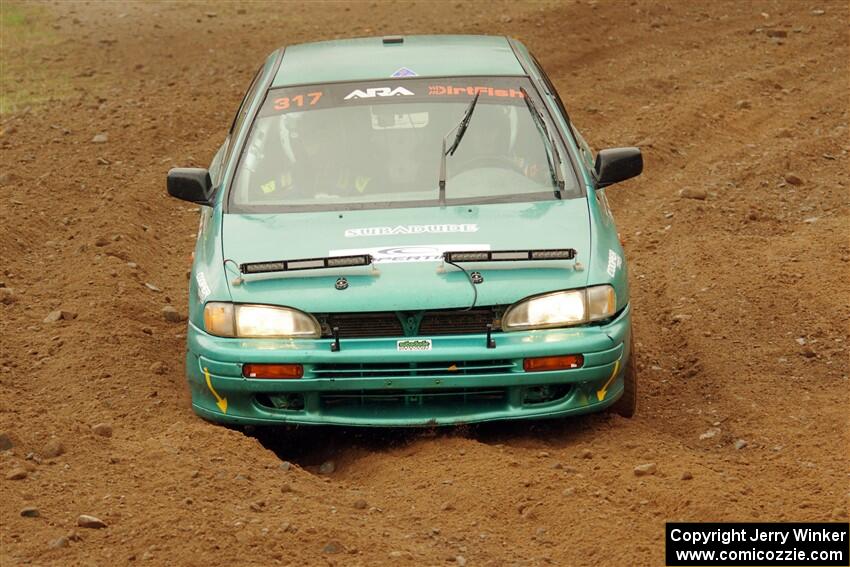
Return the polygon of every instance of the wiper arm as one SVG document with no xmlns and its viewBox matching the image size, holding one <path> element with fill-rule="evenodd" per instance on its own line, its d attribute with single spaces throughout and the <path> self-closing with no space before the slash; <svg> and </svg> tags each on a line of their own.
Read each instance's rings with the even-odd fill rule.
<svg viewBox="0 0 850 567">
<path fill-rule="evenodd" d="M 461 121 L 444 136 L 442 142 L 440 171 L 439 182 L 439 201 L 441 205 L 445 205 L 446 167 L 446 156 L 451 155 L 453 156 L 465 134 L 478 101 L 480 94 L 480 90 L 475 95 L 469 106 L 467 108 Z M 448 136 L 457 129 L 457 133 L 451 146 L 447 151 L 446 144 Z"/>
<path fill-rule="evenodd" d="M 556 183 L 559 191 L 563 192 L 565 187 L 565 183 L 560 166 L 562 162 L 557 147 L 546 126 L 543 116 L 533 101 L 524 87 L 520 87 L 520 91 L 523 95 L 526 105 L 531 113 L 534 120 L 544 138 L 549 143 L 546 151 L 547 163 L 549 167 L 552 178 Z M 560 198 L 561 194 L 555 194 Z"/>
</svg>

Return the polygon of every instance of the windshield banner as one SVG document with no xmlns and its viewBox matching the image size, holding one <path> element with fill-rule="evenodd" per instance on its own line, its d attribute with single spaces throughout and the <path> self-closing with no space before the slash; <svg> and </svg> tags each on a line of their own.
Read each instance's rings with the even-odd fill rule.
<svg viewBox="0 0 850 567">
<path fill-rule="evenodd" d="M 523 94 L 521 88 L 530 89 L 528 79 L 521 77 L 451 77 L 447 78 L 415 79 L 388 79 L 364 82 L 354 82 L 281 88 L 270 90 L 258 117 L 271 116 L 294 112 L 355 105 L 396 104 L 408 102 L 456 102 L 471 98 L 480 92 L 480 103 L 497 102 L 501 104 L 523 104 Z"/>
</svg>

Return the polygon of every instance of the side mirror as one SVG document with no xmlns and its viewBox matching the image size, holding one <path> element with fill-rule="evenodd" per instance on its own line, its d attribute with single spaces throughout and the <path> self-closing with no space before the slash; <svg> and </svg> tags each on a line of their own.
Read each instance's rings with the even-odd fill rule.
<svg viewBox="0 0 850 567">
<path fill-rule="evenodd" d="M 212 195 L 211 180 L 208 170 L 200 168 L 172 168 L 167 175 L 167 190 L 170 196 L 179 199 L 210 207 L 212 204 L 210 199 Z"/>
<path fill-rule="evenodd" d="M 594 170 L 598 188 L 602 188 L 640 175 L 643 169 L 643 161 L 640 149 L 635 147 L 602 149 L 597 153 Z"/>
</svg>

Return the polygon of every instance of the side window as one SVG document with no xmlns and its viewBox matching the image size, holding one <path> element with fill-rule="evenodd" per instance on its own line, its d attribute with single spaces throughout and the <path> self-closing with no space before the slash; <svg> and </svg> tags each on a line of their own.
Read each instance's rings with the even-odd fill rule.
<svg viewBox="0 0 850 567">
<path fill-rule="evenodd" d="M 259 80 L 264 66 L 260 66 L 255 74 L 234 118 L 229 131 L 227 137 L 213 161 L 217 166 L 215 185 L 221 177 L 222 172 L 221 169 L 228 163 L 234 137 L 244 122 L 250 106 L 250 102 L 253 98 L 259 84 Z M 213 174 L 211 165 L 211 177 Z"/>
<path fill-rule="evenodd" d="M 220 181 L 222 172 L 221 170 L 224 162 L 223 158 L 230 140 L 229 134 L 223 145 L 219 147 L 210 164 L 209 171 L 213 187 L 217 187 Z"/>
</svg>

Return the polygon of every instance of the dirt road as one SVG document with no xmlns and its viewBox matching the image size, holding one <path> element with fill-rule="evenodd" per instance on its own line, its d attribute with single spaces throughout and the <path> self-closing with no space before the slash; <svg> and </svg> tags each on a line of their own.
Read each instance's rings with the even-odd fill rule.
<svg viewBox="0 0 850 567">
<path fill-rule="evenodd" d="M 0 469 L 0 564 L 7 565 L 469 565 L 662 565 L 664 521 L 848 520 L 848 327 L 850 266 L 848 180 L 848 7 L 846 2 L 655 2 L 622 0 L 535 4 L 449 2 L 331 4 L 3 3 L 3 101 L 0 176 Z M 631 420 L 605 415 L 555 422 L 402 433 L 327 429 L 247 435 L 203 422 L 192 414 L 183 375 L 184 325 L 165 322 L 160 310 L 169 303 L 183 312 L 198 210 L 166 197 L 164 175 L 171 166 L 205 165 L 219 144 L 254 69 L 278 45 L 334 37 L 418 32 L 510 34 L 525 42 L 549 70 L 579 127 L 594 147 L 639 144 L 647 157 L 643 177 L 608 191 L 629 256 L 642 386 L 639 414 Z M 100 530 L 76 526 L 79 514 L 93 515 L 108 525 Z M 655 462 L 657 473 L 637 477 L 635 466 Z M 20 515 L 32 506 L 38 517 Z"/>
</svg>

